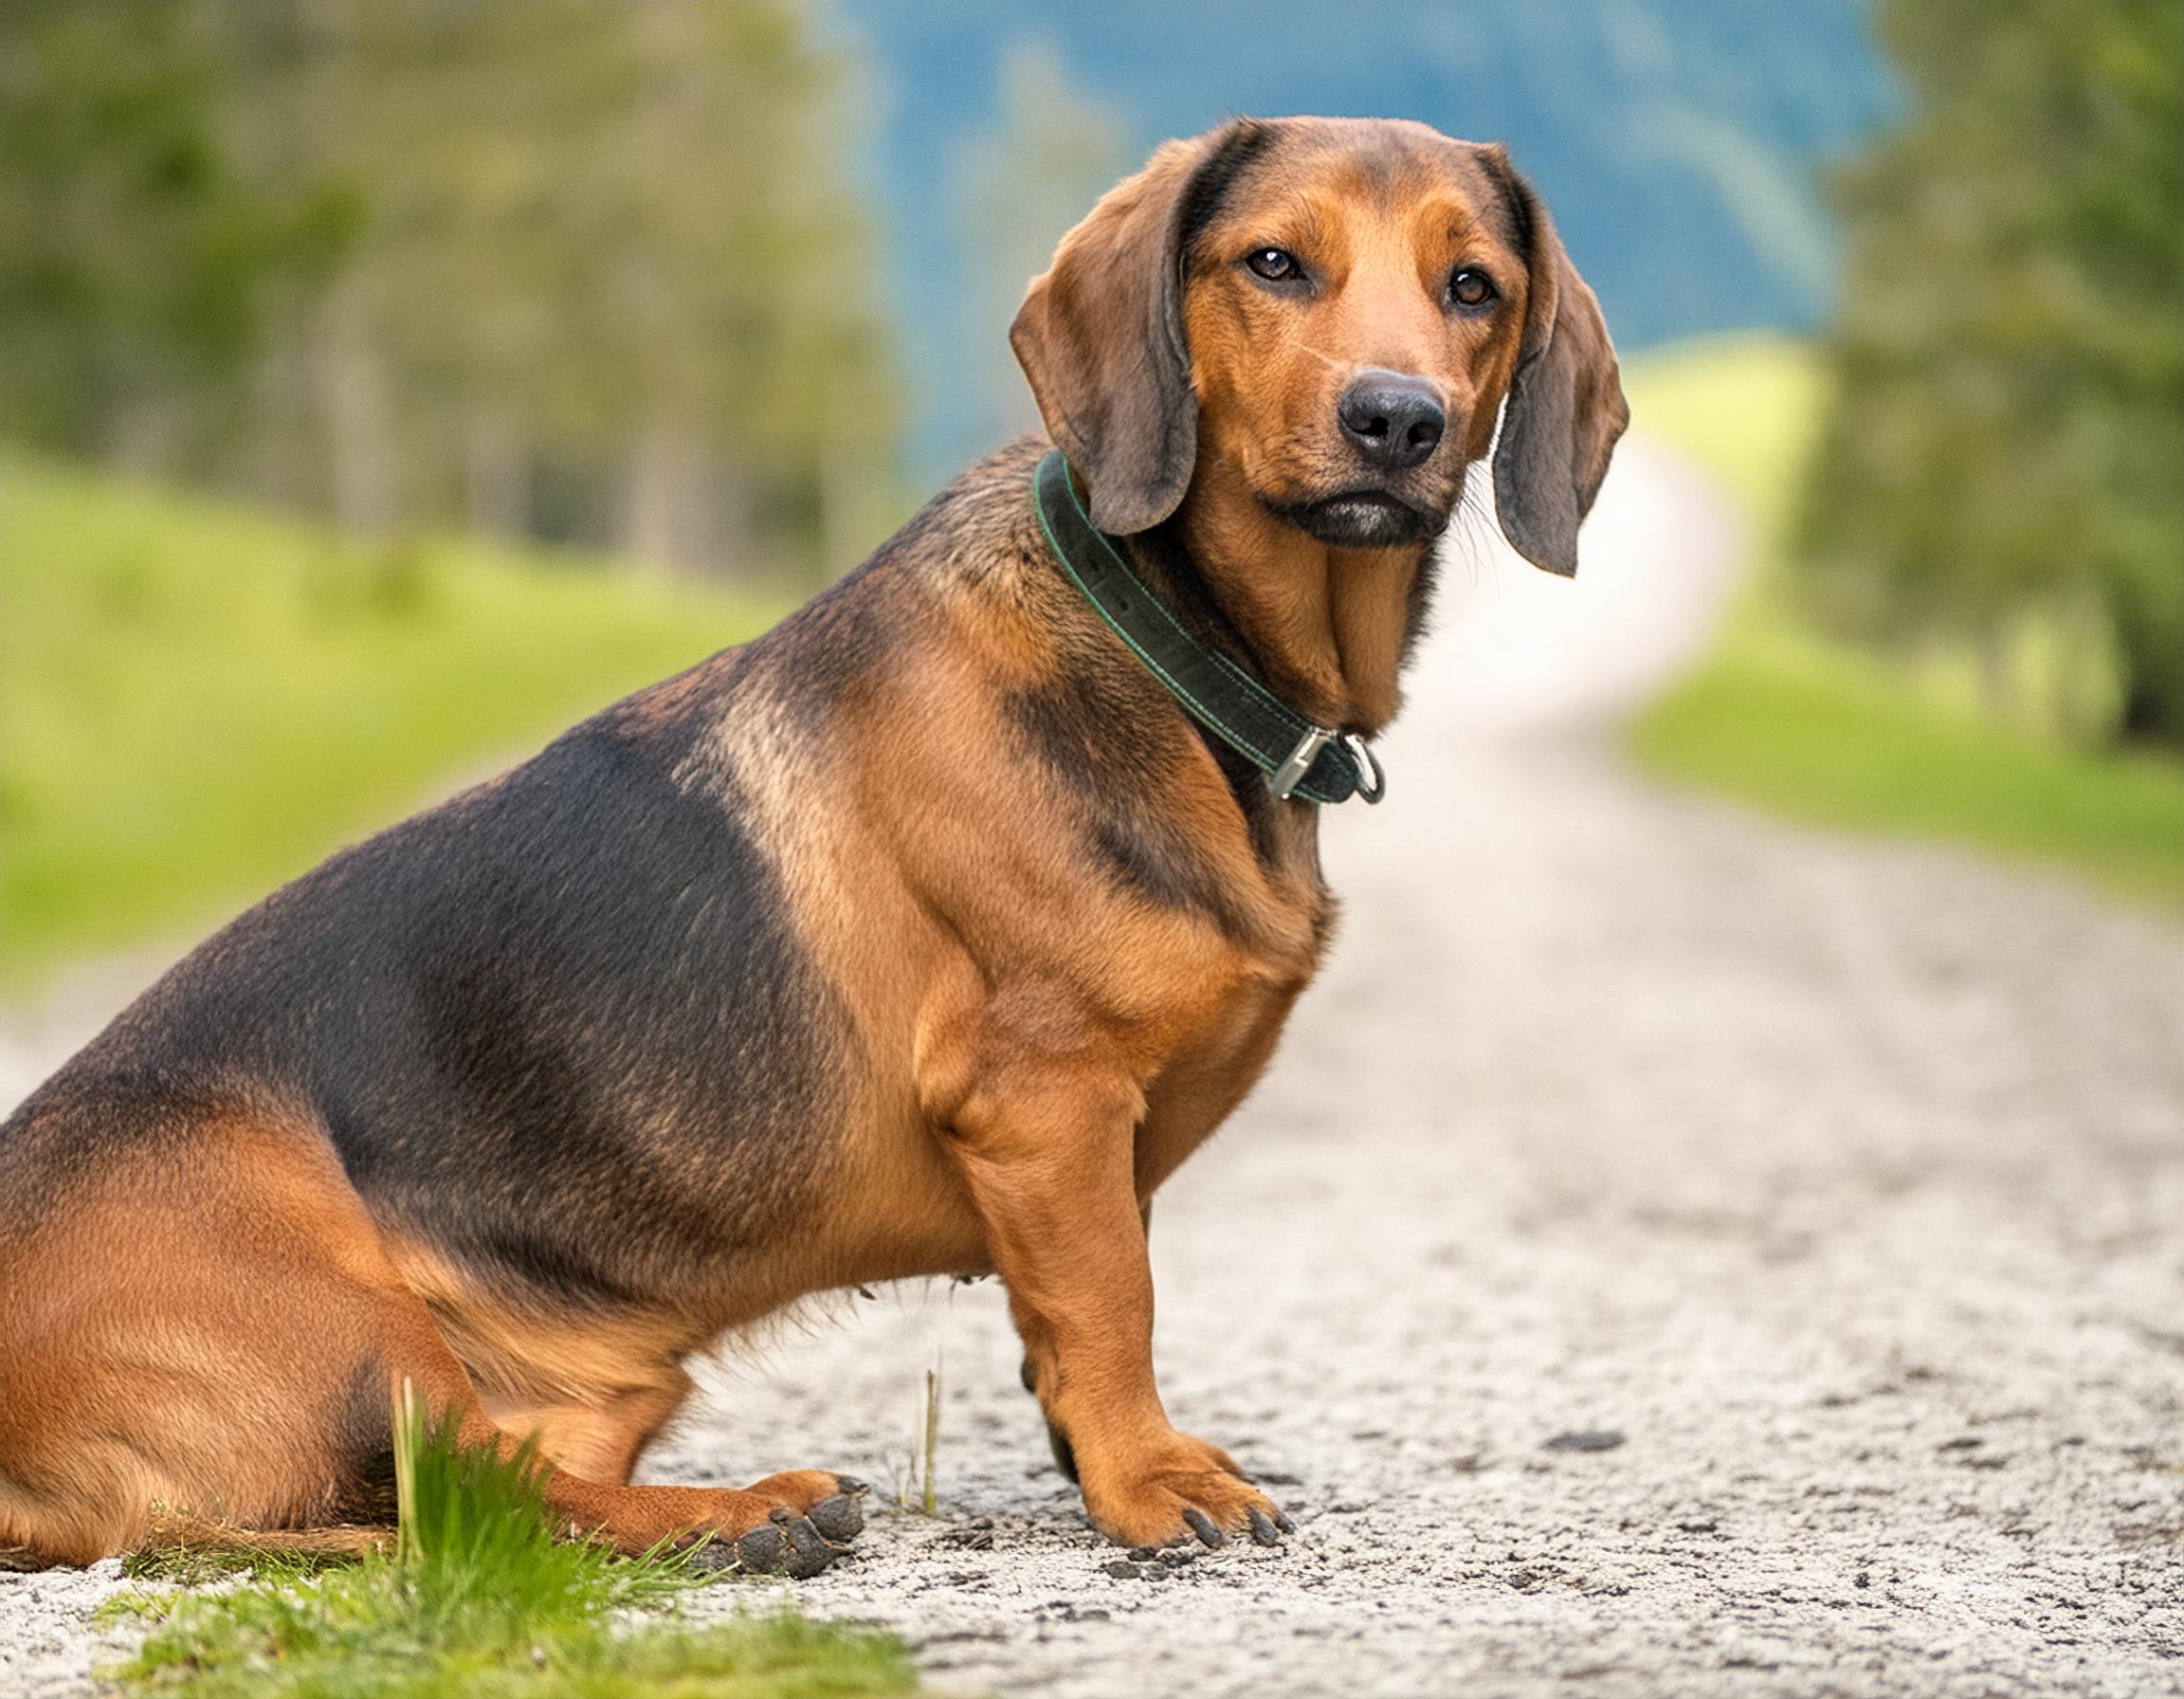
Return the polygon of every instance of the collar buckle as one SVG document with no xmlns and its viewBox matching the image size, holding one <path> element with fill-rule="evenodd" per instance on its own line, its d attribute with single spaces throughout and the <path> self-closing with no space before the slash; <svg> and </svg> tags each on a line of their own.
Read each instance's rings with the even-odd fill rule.
<svg viewBox="0 0 2184 1699">
<path fill-rule="evenodd" d="M 1322 748 L 1335 740 L 1337 733 L 1331 729 L 1312 724 L 1298 741 L 1283 761 L 1265 777 L 1267 788 L 1275 798 L 1286 800 L 1302 781 Z"/>
</svg>

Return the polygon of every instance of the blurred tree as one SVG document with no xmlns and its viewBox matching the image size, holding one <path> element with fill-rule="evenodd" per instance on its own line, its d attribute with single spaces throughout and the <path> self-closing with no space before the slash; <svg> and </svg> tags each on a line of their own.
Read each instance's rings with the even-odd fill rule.
<svg viewBox="0 0 2184 1699">
<path fill-rule="evenodd" d="M 310 332 L 338 511 L 368 527 L 386 505 L 456 512 L 491 530 L 536 529 L 531 489 L 541 470 L 559 481 L 560 527 L 662 565 L 694 568 L 759 553 L 830 571 L 873 539 L 876 509 L 891 499 L 895 407 L 887 353 L 867 282 L 862 208 L 846 178 L 841 65 L 813 46 L 801 8 L 779 0 L 297 0 L 302 60 L 270 83 L 262 131 L 279 149 L 316 148 L 363 184 L 373 216 L 368 236 Z M 401 393 L 407 495 L 376 499 L 373 364 L 388 366 Z"/>
<path fill-rule="evenodd" d="M 0 9 L 0 429 L 64 452 L 166 469 L 206 454 L 236 402 L 235 389 L 266 336 L 272 298 L 281 284 L 322 276 L 355 235 L 355 205 L 338 186 L 294 174 L 276 186 L 244 171 L 222 121 L 228 69 L 220 36 L 183 0 L 11 0 Z"/>
<path fill-rule="evenodd" d="M 2120 681 L 2114 728 L 2127 735 L 2184 741 L 2184 6 L 2157 0 L 1885 0 L 1878 24 L 1915 97 L 1911 120 L 1863 156 L 1838 185 L 1851 245 L 1831 358 L 1838 385 L 1804 512 L 1811 590 L 1825 613 L 1851 631 L 1899 640 L 1968 639 L 1985 655 L 1997 691 L 2009 688 L 2009 636 L 2029 617 L 2064 633 L 2092 625 L 2112 647 Z"/>
<path fill-rule="evenodd" d="M 105 319 L 54 310 L 51 287 L 24 315 L 54 347 L 125 375 L 173 406 L 239 419 L 228 479 L 376 537 L 429 521 L 610 541 L 661 565 L 699 569 L 762 557 L 806 574 L 841 567 L 874 538 L 893 502 L 896 409 L 887 347 L 870 287 L 862 205 L 846 179 L 843 64 L 819 46 L 797 0 L 38 0 L 55 40 L 89 42 L 25 72 L 33 104 L 78 110 L 84 81 L 123 82 L 130 96 L 107 103 L 151 135 L 140 143 L 110 114 L 74 122 L 65 158 L 17 197 L 34 227 L 77 197 L 96 215 L 81 222 L 133 238 L 105 269 L 128 278 L 159 276 L 178 220 L 235 221 L 226 200 L 150 227 L 116 181 L 176 130 L 219 166 L 210 184 L 244 209 L 308 200 L 312 184 L 339 184 L 347 218 L 335 263 L 256 289 L 250 337 L 199 338 L 219 397 L 173 387 L 172 359 L 154 360 Z M 65 260 L 97 248 L 71 228 L 49 244 Z M 97 452 L 96 431 L 43 438 Z"/>
<path fill-rule="evenodd" d="M 957 210 L 964 229 L 963 251 L 976 265 L 971 301 L 974 317 L 960 328 L 967 345 L 977 349 L 978 426 L 968 452 L 983 452 L 1003 439 L 1039 427 L 1038 413 L 1005 336 L 1031 279 L 1046 269 L 1062 236 L 1089 211 L 1096 201 L 1138 164 L 1128 126 L 1119 114 L 1075 85 L 1058 52 L 1046 43 L 1017 43 L 1007 49 L 998 70 L 1000 115 L 997 128 L 965 144 L 955 171 Z"/>
</svg>

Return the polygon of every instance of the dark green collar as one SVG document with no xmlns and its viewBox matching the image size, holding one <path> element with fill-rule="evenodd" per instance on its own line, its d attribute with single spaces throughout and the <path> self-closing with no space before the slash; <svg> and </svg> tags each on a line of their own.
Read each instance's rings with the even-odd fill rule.
<svg viewBox="0 0 2184 1699">
<path fill-rule="evenodd" d="M 1196 640 L 1134 572 L 1120 544 L 1093 526 L 1075 491 L 1065 459 L 1059 449 L 1046 453 L 1034 475 L 1034 503 L 1044 533 L 1063 569 L 1100 614 L 1187 711 L 1264 772 L 1273 795 L 1337 804 L 1356 795 L 1374 805 L 1385 795 L 1385 776 L 1363 738 L 1301 717 L 1233 661 Z"/>
</svg>

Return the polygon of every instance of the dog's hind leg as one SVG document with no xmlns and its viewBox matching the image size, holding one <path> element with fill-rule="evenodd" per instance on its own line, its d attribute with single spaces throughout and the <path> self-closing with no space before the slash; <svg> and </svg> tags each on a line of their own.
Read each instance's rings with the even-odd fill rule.
<svg viewBox="0 0 2184 1699">
<path fill-rule="evenodd" d="M 315 1527 L 365 1516 L 391 1452 L 392 1390 L 407 1379 L 432 1412 L 454 1414 L 461 1441 L 515 1453 L 520 1439 L 493 1423 L 422 1299 L 403 1283 L 368 1212 L 321 1138 L 264 1116 L 205 1117 L 128 1142 L 116 1161 L 39 1162 L 39 1150 L 83 1146 L 40 1127 L 8 1150 L 9 1197 L 0 1227 L 0 1543 L 40 1562 L 79 1563 L 134 1548 L 171 1512 L 244 1530 Z M 594 1482 L 566 1469 L 549 1469 L 542 1483 L 549 1507 L 573 1532 L 600 1535 L 628 1552 L 704 1535 L 732 1543 L 745 1565 L 815 1573 L 835 1552 L 802 1510 L 842 1491 L 837 1478 L 814 1471 L 784 1491 L 639 1487 Z"/>
<path fill-rule="evenodd" d="M 481 1388 L 484 1407 L 496 1425 L 515 1434 L 536 1434 L 542 1456 L 590 1481 L 607 1485 L 627 1484 L 640 1455 L 688 1395 L 688 1379 L 676 1371 L 677 1385 L 635 1387 L 588 1403 L 563 1399 L 531 1400 L 496 1395 L 490 1387 Z"/>
</svg>

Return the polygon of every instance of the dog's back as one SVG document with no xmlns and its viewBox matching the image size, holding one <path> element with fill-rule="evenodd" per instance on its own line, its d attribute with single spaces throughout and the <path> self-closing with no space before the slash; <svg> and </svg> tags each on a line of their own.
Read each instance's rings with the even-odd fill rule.
<svg viewBox="0 0 2184 1699">
<path fill-rule="evenodd" d="M 674 779 L 689 729 L 647 722 L 642 697 L 571 732 L 528 763 L 339 855 L 239 919 L 185 960 L 25 1106 L 0 1142 L 8 1169 L 42 1149 L 96 1163 L 146 1128 L 122 1106 L 150 1093 L 218 1102 L 230 1088 L 280 1099 L 325 1135 L 378 1220 L 434 1244 L 482 1275 L 614 1303 L 651 1297 L 691 1259 L 748 1243 L 813 1179 L 839 1020 L 786 915 L 777 875 L 740 822 L 734 795 L 690 795 Z M 737 660 L 709 663 L 709 693 L 733 694 Z M 602 1197 L 624 1232 L 597 1233 Z M 710 1166 L 686 1160 L 699 1145 L 719 1156 Z"/>
</svg>

